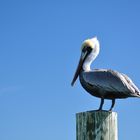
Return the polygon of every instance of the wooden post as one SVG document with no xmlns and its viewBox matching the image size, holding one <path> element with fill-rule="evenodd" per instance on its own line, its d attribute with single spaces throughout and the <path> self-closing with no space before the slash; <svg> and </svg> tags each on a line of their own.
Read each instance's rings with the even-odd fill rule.
<svg viewBox="0 0 140 140">
<path fill-rule="evenodd" d="M 116 112 L 102 111 L 86 111 L 88 112 L 77 113 L 76 116 L 76 140 L 118 140 L 117 120 L 117 114 Z"/>
</svg>

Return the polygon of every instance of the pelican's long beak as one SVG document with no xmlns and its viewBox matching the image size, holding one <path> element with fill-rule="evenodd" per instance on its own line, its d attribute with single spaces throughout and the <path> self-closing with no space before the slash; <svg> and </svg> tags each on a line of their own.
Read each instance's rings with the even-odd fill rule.
<svg viewBox="0 0 140 140">
<path fill-rule="evenodd" d="M 81 70 L 86 57 L 87 57 L 87 53 L 88 55 L 87 51 L 84 53 L 82 52 L 79 62 L 79 63 L 76 70 L 74 77 L 71 83 L 71 86 L 73 86 L 75 82 L 78 77 L 79 74 Z"/>
</svg>

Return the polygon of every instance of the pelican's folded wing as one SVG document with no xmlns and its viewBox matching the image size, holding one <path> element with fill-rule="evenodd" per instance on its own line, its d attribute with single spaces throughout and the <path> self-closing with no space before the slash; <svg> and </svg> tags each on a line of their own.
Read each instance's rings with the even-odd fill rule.
<svg viewBox="0 0 140 140">
<path fill-rule="evenodd" d="M 122 75 L 125 79 L 127 82 L 126 81 L 127 85 L 127 88 L 132 91 L 134 92 L 131 92 L 137 96 L 140 96 L 140 91 L 136 85 L 134 83 L 127 75 L 122 73 Z"/>
<path fill-rule="evenodd" d="M 84 80 L 89 84 L 94 86 L 95 87 L 99 88 L 101 91 L 110 92 L 120 93 L 126 95 L 132 96 L 136 96 L 135 91 L 135 90 L 132 88 L 132 84 L 134 88 L 134 86 L 135 85 L 131 83 L 133 83 L 130 79 L 129 77 L 129 81 L 128 83 L 128 78 L 122 74 L 116 71 L 103 69 L 96 69 L 96 70 L 88 72 L 84 72 L 83 75 Z M 138 91 L 138 89 L 137 88 L 134 89 L 137 89 L 136 91 Z"/>
</svg>

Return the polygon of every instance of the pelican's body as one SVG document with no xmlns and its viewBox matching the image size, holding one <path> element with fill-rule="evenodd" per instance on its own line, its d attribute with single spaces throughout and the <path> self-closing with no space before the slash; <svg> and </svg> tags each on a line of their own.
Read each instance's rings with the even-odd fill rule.
<svg viewBox="0 0 140 140">
<path fill-rule="evenodd" d="M 115 102 L 115 99 L 119 98 L 136 97 L 140 97 L 140 91 L 128 76 L 122 73 L 116 72 L 118 71 L 103 69 L 99 69 L 91 70 L 90 66 L 93 60 L 95 60 L 95 59 L 99 53 L 100 48 L 99 47 L 99 42 L 96 37 L 95 38 L 89 39 L 85 41 L 84 42 L 82 45 L 82 52 L 78 67 L 75 74 L 72 84 L 73 85 L 77 78 L 79 75 L 79 77 L 81 84 L 86 91 L 92 95 L 97 97 L 101 98 L 101 103 L 99 109 L 100 110 L 102 110 L 103 102 L 104 104 L 104 99 L 111 99 L 112 101 L 112 105 L 110 109 L 111 111 L 114 106 Z"/>
<path fill-rule="evenodd" d="M 84 89 L 90 93 L 92 95 L 101 98 L 108 99 L 119 98 L 136 97 L 140 96 L 139 94 L 139 90 L 137 88 L 129 78 L 125 75 L 116 71 L 103 69 L 99 69 L 95 70 L 87 72 L 81 71 L 79 77 L 80 77 L 80 81 Z"/>
</svg>

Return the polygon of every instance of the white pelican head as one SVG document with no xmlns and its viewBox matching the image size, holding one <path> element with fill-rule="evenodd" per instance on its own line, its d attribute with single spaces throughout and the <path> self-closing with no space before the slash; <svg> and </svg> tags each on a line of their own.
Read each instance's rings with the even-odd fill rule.
<svg viewBox="0 0 140 140">
<path fill-rule="evenodd" d="M 81 51 L 81 55 L 79 63 L 76 71 L 72 82 L 71 85 L 73 86 L 79 74 L 82 69 L 85 71 L 90 71 L 90 69 L 91 71 L 90 66 L 93 60 L 95 60 L 95 59 L 99 53 L 100 47 L 99 42 L 97 38 L 98 37 L 93 37 L 93 38 L 85 40 L 82 44 Z"/>
</svg>

